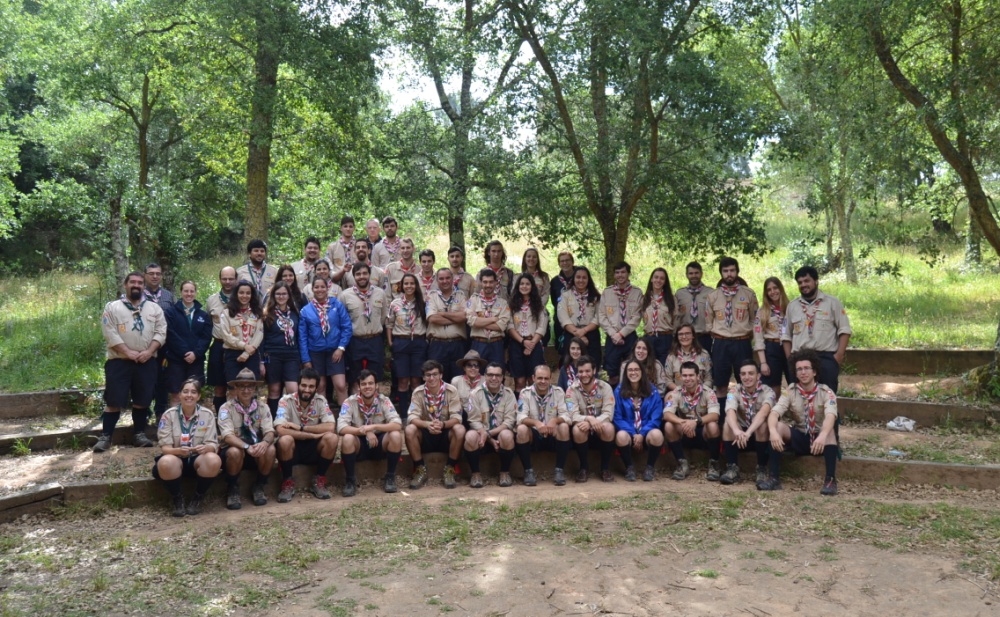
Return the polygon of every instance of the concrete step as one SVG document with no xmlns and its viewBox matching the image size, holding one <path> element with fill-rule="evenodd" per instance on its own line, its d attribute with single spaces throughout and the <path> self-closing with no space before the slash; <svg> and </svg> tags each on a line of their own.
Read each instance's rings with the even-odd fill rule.
<svg viewBox="0 0 1000 617">
<path fill-rule="evenodd" d="M 904 416 L 916 421 L 919 426 L 933 426 L 954 423 L 969 425 L 982 425 L 989 418 L 996 420 L 1000 419 L 1000 411 L 961 405 L 875 399 L 866 399 L 843 397 L 838 397 L 838 411 L 843 418 L 853 416 L 860 420 L 883 423 L 887 422 L 898 416 Z"/>
</svg>

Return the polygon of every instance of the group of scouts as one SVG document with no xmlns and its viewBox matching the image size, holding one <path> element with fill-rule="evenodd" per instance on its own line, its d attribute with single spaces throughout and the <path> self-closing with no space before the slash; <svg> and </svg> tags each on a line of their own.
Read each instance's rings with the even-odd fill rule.
<svg viewBox="0 0 1000 617">
<path fill-rule="evenodd" d="M 673 292 L 666 269 L 654 269 L 644 292 L 631 284 L 631 267 L 622 261 L 613 268 L 614 284 L 599 293 L 588 269 L 563 252 L 554 278 L 542 270 L 537 249 L 525 250 L 519 275 L 507 266 L 503 245 L 494 239 L 484 248 L 484 266 L 475 277 L 466 272 L 463 250 L 450 248 L 447 267 L 435 268 L 436 255 L 399 236 L 395 218 L 367 222 L 364 236 L 355 237 L 354 219 L 343 217 L 339 237 L 324 250 L 316 237 L 306 239 L 302 260 L 278 267 L 268 264 L 266 243 L 250 241 L 244 266 L 220 270 L 220 288 L 201 308 L 193 281 L 181 282 L 179 300 L 159 285 L 163 273 L 155 263 L 126 277 L 122 297 L 106 305 L 102 321 L 107 347 L 104 429 L 93 451 L 106 452 L 122 409 L 131 404 L 135 446 L 152 447 L 145 433 L 150 407 L 156 398 L 161 452 L 152 471 L 174 496 L 174 515 L 197 514 L 208 487 L 224 466 L 228 485 L 227 508 L 240 509 L 239 473 L 254 469 L 253 503 L 266 504 L 264 485 L 277 459 L 283 478 L 278 501 L 289 502 L 296 491 L 291 469 L 297 462 L 317 465 L 310 490 L 319 498 L 330 498 L 326 473 L 339 448 L 346 473 L 344 496 L 354 495 L 358 485 L 354 470 L 357 460 L 386 458 L 385 491 L 396 492 L 396 467 L 404 444 L 413 461 L 412 489 L 427 483 L 423 452 L 447 452 L 444 485 L 453 489 L 462 452 L 471 470 L 470 487 L 481 488 L 480 455 L 496 451 L 500 464 L 499 486 L 511 486 L 510 466 L 516 455 L 521 461 L 526 486 L 537 484 L 530 453 L 543 449 L 556 452 L 555 485 L 564 485 L 568 453 L 575 447 L 580 462 L 576 482 L 589 480 L 588 450 L 599 449 L 602 481 L 614 481 L 609 462 L 617 448 L 630 482 L 638 479 L 632 455 L 646 452 L 645 481 L 654 480 L 657 456 L 668 448 L 678 462 L 672 478 L 682 480 L 691 473 L 684 447 L 709 451 L 708 481 L 739 482 L 738 451 L 756 450 L 758 490 L 778 490 L 782 450 L 825 456 L 826 472 L 822 494 L 837 494 L 837 380 L 852 330 L 840 301 L 818 290 L 818 271 L 807 265 L 794 274 L 801 296 L 790 302 L 779 278 L 765 280 L 763 306 L 741 277 L 736 259 L 721 258 L 717 288 L 704 285 L 702 265 L 692 261 L 686 268 L 687 285 Z M 545 362 L 543 350 L 550 341 L 561 352 L 557 377 Z M 197 477 L 196 495 L 185 505 L 180 487 L 181 476 Z M 199 405 L 201 384 L 207 380 L 214 389 L 214 412 Z M 391 353 L 391 397 L 379 394 L 389 346 Z M 267 383 L 266 404 L 258 399 L 258 388 Z M 336 399 L 340 411 L 336 417 L 326 401 Z"/>
</svg>

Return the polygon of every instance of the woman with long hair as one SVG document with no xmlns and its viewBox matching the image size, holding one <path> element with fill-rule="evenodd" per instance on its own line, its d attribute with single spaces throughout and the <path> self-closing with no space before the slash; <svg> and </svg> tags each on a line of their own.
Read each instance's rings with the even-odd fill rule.
<svg viewBox="0 0 1000 617">
<path fill-rule="evenodd" d="M 339 299 L 339 295 L 342 291 L 341 286 L 334 282 L 332 278 L 332 268 L 330 263 L 327 259 L 323 258 L 316 261 L 313 270 L 310 284 L 303 292 L 304 298 L 306 303 L 311 302 L 314 298 L 314 296 L 311 283 L 317 279 L 324 280 L 327 284 L 327 298 Z"/>
<path fill-rule="evenodd" d="M 671 352 L 668 356 L 665 368 L 668 381 L 667 386 L 668 392 L 680 388 L 680 373 L 681 365 L 685 362 L 694 362 L 699 368 L 700 381 L 704 388 L 713 389 L 712 366 L 710 355 L 701 346 L 695 333 L 694 328 L 690 323 L 676 329 Z"/>
<path fill-rule="evenodd" d="M 645 450 L 647 454 L 646 465 L 643 477 L 643 481 L 652 481 L 655 476 L 655 464 L 664 442 L 664 436 L 661 428 L 663 420 L 663 401 L 662 397 L 647 377 L 645 369 L 640 362 L 633 359 L 625 362 L 623 366 L 625 377 L 615 389 L 615 405 L 614 420 L 616 435 L 615 441 L 623 463 L 626 467 L 625 480 L 631 482 L 636 480 L 636 474 L 633 462 L 633 451 L 637 453 Z"/>
<path fill-rule="evenodd" d="M 507 332 L 509 339 L 509 369 L 515 383 L 515 391 L 519 392 L 526 386 L 528 378 L 533 376 L 535 367 L 545 363 L 542 340 L 548 324 L 548 316 L 543 308 L 539 292 L 533 276 L 527 273 L 522 273 L 516 278 L 514 288 L 509 299 L 511 319 Z"/>
<path fill-rule="evenodd" d="M 290 303 L 298 310 L 300 311 L 305 301 L 304 295 L 299 286 L 298 279 L 292 266 L 287 264 L 279 266 L 276 277 L 276 282 L 285 282 L 289 288 L 290 298 Z M 273 293 L 273 289 L 269 293 Z"/>
<path fill-rule="evenodd" d="M 651 342 L 656 359 L 661 363 L 665 363 L 673 342 L 675 302 L 668 274 L 664 268 L 658 267 L 651 273 L 644 296 L 642 306 L 642 312 L 644 327 L 644 332 Z"/>
<path fill-rule="evenodd" d="M 557 317 L 564 330 L 570 336 L 564 336 L 565 346 L 563 353 L 567 353 L 568 344 L 572 337 L 585 338 L 588 343 L 587 355 L 595 361 L 594 367 L 602 366 L 602 352 L 597 311 L 600 298 L 589 269 L 584 266 L 579 266 L 574 271 L 572 287 L 562 292 L 557 310 Z"/>
<path fill-rule="evenodd" d="M 502 299 L 507 300 L 511 294 L 514 275 L 513 271 L 505 265 L 507 257 L 507 255 L 502 243 L 498 240 L 492 240 L 486 246 L 484 250 L 484 255 L 485 267 L 493 271 L 497 278 L 497 293 Z"/>
<path fill-rule="evenodd" d="M 265 377 L 268 387 L 267 404 L 273 415 L 276 411 L 284 388 L 284 394 L 296 394 L 301 362 L 298 337 L 299 307 L 293 303 L 292 286 L 282 278 L 279 268 L 279 280 L 270 291 L 264 311 L 264 330 L 263 349 L 267 359 Z"/>
<path fill-rule="evenodd" d="M 548 318 L 548 323 L 541 343 L 543 347 L 548 345 L 550 339 L 550 335 L 552 320 L 552 314 L 548 312 L 548 307 L 551 290 L 551 278 L 548 273 L 542 270 L 539 251 L 535 247 L 530 247 L 522 254 L 521 272 L 531 275 L 534 280 L 540 296 L 543 311 L 545 311 Z"/>
<path fill-rule="evenodd" d="M 388 335 L 388 342 L 391 349 L 394 369 L 397 379 L 397 395 L 400 405 L 399 414 L 404 423 L 406 422 L 411 392 L 422 383 L 422 365 L 427 359 L 427 327 L 425 303 L 422 286 L 415 274 L 406 272 L 400 282 L 400 294 L 390 304 L 386 317 L 386 331 Z"/>
<path fill-rule="evenodd" d="M 254 285 L 248 281 L 242 280 L 237 283 L 230 297 L 227 307 L 220 316 L 220 321 L 224 350 L 224 370 L 227 382 L 232 381 L 243 368 L 249 368 L 254 374 L 255 378 L 260 379 L 263 368 L 260 347 L 263 340 L 263 314 Z"/>
<path fill-rule="evenodd" d="M 665 368 L 653 354 L 653 343 L 648 336 L 638 340 L 628 360 L 636 360 L 643 368 L 647 378 L 654 386 L 659 393 L 661 397 L 666 394 L 668 380 Z M 620 378 L 620 382 L 624 381 L 626 376 L 623 364 Z"/>
<path fill-rule="evenodd" d="M 757 313 L 753 341 L 761 374 L 761 381 L 779 393 L 783 374 L 788 384 L 792 382 L 789 372 L 788 365 L 781 340 L 787 329 L 786 311 L 789 301 L 782 283 L 778 277 L 768 277 L 764 283 L 763 301 Z"/>
<path fill-rule="evenodd" d="M 576 363 L 583 356 L 588 355 L 588 342 L 585 338 L 574 337 L 569 339 L 566 345 L 566 353 L 562 356 L 560 370 L 557 385 L 565 391 L 573 384 L 577 382 L 577 368 Z"/>
</svg>

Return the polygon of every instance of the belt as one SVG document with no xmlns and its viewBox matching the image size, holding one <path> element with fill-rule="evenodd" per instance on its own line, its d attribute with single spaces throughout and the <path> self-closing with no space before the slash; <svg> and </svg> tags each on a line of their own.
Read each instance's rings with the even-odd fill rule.
<svg viewBox="0 0 1000 617">
<path fill-rule="evenodd" d="M 765 338 L 764 341 L 767 342 L 775 343 L 779 343 L 782 341 L 778 338 Z"/>
<path fill-rule="evenodd" d="M 223 339 L 215 337 L 213 337 L 213 342 L 223 342 Z"/>
<path fill-rule="evenodd" d="M 426 338 L 424 334 L 412 334 L 407 335 L 401 335 L 393 334 L 393 340 L 399 339 L 412 340 L 423 340 Z"/>
<path fill-rule="evenodd" d="M 669 335 L 673 333 L 673 330 L 668 330 L 664 331 L 656 331 L 652 332 L 651 336 L 662 336 Z"/>
<path fill-rule="evenodd" d="M 439 337 L 431 335 L 428 335 L 427 338 L 429 341 L 440 342 L 445 342 L 462 341 L 466 338 L 461 336 L 451 337 Z"/>
<path fill-rule="evenodd" d="M 718 340 L 739 341 L 746 340 L 750 340 L 751 336 L 750 334 L 742 336 L 736 337 L 728 337 L 720 336 L 715 334 L 711 334 L 711 338 Z"/>
<path fill-rule="evenodd" d="M 499 336 L 495 338 L 473 336 L 470 338 L 474 341 L 487 343 L 502 342 L 503 338 Z"/>
<path fill-rule="evenodd" d="M 381 337 L 383 333 L 379 331 L 379 333 L 364 335 L 354 335 L 353 338 L 356 339 L 370 339 L 378 337 Z"/>
</svg>

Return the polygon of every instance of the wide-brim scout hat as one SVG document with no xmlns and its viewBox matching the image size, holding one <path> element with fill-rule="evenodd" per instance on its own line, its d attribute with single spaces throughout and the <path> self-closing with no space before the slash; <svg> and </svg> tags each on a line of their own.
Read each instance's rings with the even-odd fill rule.
<svg viewBox="0 0 1000 617">
<path fill-rule="evenodd" d="M 488 364 L 484 359 L 482 359 L 478 352 L 471 350 L 466 353 L 464 357 L 456 362 L 457 366 L 464 370 L 467 363 L 476 362 L 481 370 Z"/>
<path fill-rule="evenodd" d="M 264 382 L 258 380 L 250 369 L 244 367 L 233 380 L 228 382 L 228 387 L 235 388 L 241 385 L 247 384 L 257 386 L 261 386 Z"/>
</svg>

